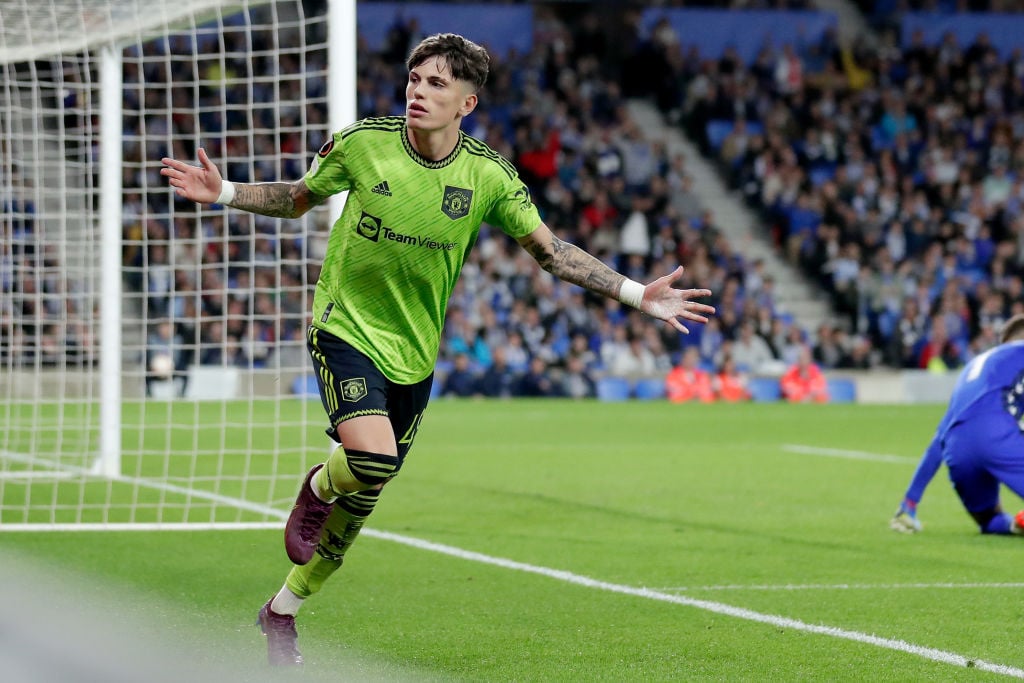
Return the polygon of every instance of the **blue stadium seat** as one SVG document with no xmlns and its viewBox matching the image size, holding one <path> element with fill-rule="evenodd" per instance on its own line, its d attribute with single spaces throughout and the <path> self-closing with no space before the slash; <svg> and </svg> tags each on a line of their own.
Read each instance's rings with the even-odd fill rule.
<svg viewBox="0 0 1024 683">
<path fill-rule="evenodd" d="M 706 134 L 709 143 L 713 150 L 717 150 L 721 147 L 726 137 L 732 132 L 734 125 L 733 120 L 721 119 L 716 119 L 709 121 L 706 125 Z"/>
<path fill-rule="evenodd" d="M 752 377 L 749 381 L 748 388 L 751 394 L 752 400 L 756 402 L 769 402 L 778 401 L 782 395 L 780 382 L 777 378 L 767 377 Z"/>
<path fill-rule="evenodd" d="M 880 125 L 871 126 L 870 132 L 872 148 L 876 150 L 887 149 L 891 149 L 893 145 L 891 140 L 888 137 Z"/>
<path fill-rule="evenodd" d="M 829 378 L 827 382 L 829 398 L 830 402 L 839 403 L 849 403 L 856 401 L 856 384 L 854 380 L 847 378 Z"/>
<path fill-rule="evenodd" d="M 646 400 L 660 399 L 665 397 L 666 393 L 664 380 L 659 378 L 639 379 L 634 387 L 634 394 L 637 399 Z"/>
<path fill-rule="evenodd" d="M 303 397 L 310 398 L 319 398 L 319 391 L 315 375 L 311 374 L 297 375 L 292 382 L 291 389 L 292 394 Z"/>
<path fill-rule="evenodd" d="M 623 401 L 630 398 L 631 390 L 629 381 L 621 377 L 603 377 L 597 380 L 597 396 L 600 401 Z"/>
<path fill-rule="evenodd" d="M 835 177 L 836 165 L 834 164 L 824 163 L 826 164 L 818 164 L 811 167 L 808 172 L 808 178 L 814 186 L 819 186 Z"/>
</svg>

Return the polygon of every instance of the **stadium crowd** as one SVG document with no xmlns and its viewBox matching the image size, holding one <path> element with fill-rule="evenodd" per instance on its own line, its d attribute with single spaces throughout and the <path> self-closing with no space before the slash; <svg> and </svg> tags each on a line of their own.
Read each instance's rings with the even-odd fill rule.
<svg viewBox="0 0 1024 683">
<path fill-rule="evenodd" d="M 614 37 L 592 11 L 568 19 L 538 4 L 532 53 L 497 55 L 480 107 L 462 128 L 514 161 L 548 225 L 634 279 L 646 281 L 683 263 L 688 282 L 711 288 L 719 315 L 687 337 L 549 276 L 511 241 L 484 228 L 452 299 L 439 361 L 438 390 L 449 395 L 593 396 L 599 376 L 662 377 L 691 366 L 742 388 L 746 374 L 780 374 L 811 359 L 820 368 L 920 367 L 953 368 L 992 345 L 997 324 L 1023 307 L 1021 269 L 1024 259 L 1024 108 L 1024 55 L 1002 58 L 979 37 L 974 45 L 916 43 L 904 50 L 893 37 L 876 52 L 841 48 L 831 33 L 818 42 L 764 49 L 751 65 L 732 54 L 709 60 L 681 42 L 664 21 L 646 36 L 634 12 L 626 9 Z M 191 363 L 296 369 L 305 365 L 304 334 L 325 226 L 307 236 L 296 226 L 237 212 L 204 212 L 163 192 L 129 192 L 124 202 L 126 283 L 148 321 L 147 357 L 170 354 L 178 371 Z M 192 60 L 126 60 L 125 188 L 155 186 L 153 158 L 194 158 L 197 132 L 225 131 L 210 154 L 256 161 L 227 165 L 227 176 L 242 182 L 302 176 L 310 154 L 328 135 L 323 108 L 325 53 L 312 53 L 304 63 L 274 65 L 282 77 L 253 99 L 270 101 L 282 91 L 305 89 L 304 109 L 216 107 L 248 96 L 229 87 L 193 90 Z M 778 248 L 832 295 L 840 321 L 809 331 L 777 307 L 773 281 L 759 262 L 745 263 L 716 228 L 715 217 L 694 193 L 686 159 L 643 131 L 622 106 L 632 96 L 654 96 L 669 121 L 679 122 L 763 215 Z M 415 20 L 395 23 L 384 50 L 358 49 L 358 115 L 402 114 L 403 96 L 392 88 L 410 45 L 423 37 Z M 193 48 L 171 43 L 146 45 L 149 57 Z M 172 104 L 175 112 L 203 111 L 201 115 L 147 116 Z M 250 65 L 232 62 L 230 44 L 224 70 L 245 72 Z M 700 387 L 692 397 L 719 397 Z M 281 131 L 249 136 L 249 129 Z M 152 141 L 172 139 L 173 150 Z M 621 40 L 622 25 L 635 39 Z"/>
<path fill-rule="evenodd" d="M 89 298 L 76 284 L 75 277 L 69 274 L 57 244 L 41 239 L 37 227 L 37 208 L 21 189 L 20 179 L 6 176 L 0 168 L 0 209 L 5 217 L 0 245 L 0 366 L 7 368 L 30 366 L 47 367 L 92 365 L 97 357 L 94 330 L 89 321 L 98 318 Z M 9 152 L 0 140 L 0 156 Z"/>
<path fill-rule="evenodd" d="M 491 77 L 480 107 L 462 128 L 514 161 L 548 224 L 556 227 L 563 238 L 578 244 L 636 280 L 647 281 L 683 262 L 688 268 L 685 286 L 710 285 L 739 316 L 771 306 L 771 282 L 748 277 L 746 265 L 733 252 L 694 193 L 683 156 L 671 157 L 663 144 L 647 138 L 626 112 L 616 70 L 607 69 L 607 53 L 614 43 L 601 26 L 584 20 L 574 30 L 538 6 L 532 54 L 495 55 Z M 153 198 L 175 205 L 141 207 L 141 194 L 127 197 L 126 250 L 130 288 L 141 293 L 150 327 L 149 355 L 171 356 L 177 369 L 192 363 L 288 368 L 279 356 L 300 360 L 311 285 L 317 278 L 317 237 L 278 233 L 280 223 L 237 213 L 203 212 L 201 222 L 190 204 L 167 196 Z M 509 239 L 484 227 L 452 298 L 439 363 L 439 392 L 460 395 L 592 396 L 600 373 L 631 377 L 664 376 L 677 361 L 686 340 L 669 327 L 656 327 L 614 302 L 596 299 L 538 269 L 530 256 Z M 403 114 L 404 101 L 391 85 L 404 79 L 404 57 L 421 35 L 414 20 L 395 24 L 384 49 L 374 53 L 361 44 L 358 55 L 358 116 Z M 167 97 L 186 112 L 196 104 L 192 91 L 173 85 L 195 80 L 188 60 L 154 60 L 142 62 L 126 79 L 131 83 L 168 82 L 168 90 L 146 89 L 147 102 L 129 101 L 129 111 L 165 107 Z M 227 176 L 240 181 L 302 176 L 305 158 L 326 136 L 319 140 L 301 139 L 298 133 L 284 133 L 279 144 L 290 166 L 228 165 Z M 217 122 L 186 116 L 171 119 L 172 156 L 192 158 L 195 151 L 179 145 L 218 125 L 272 128 L 274 109 L 251 112 L 257 121 Z M 135 174 L 148 173 L 143 160 L 161 156 L 166 150 L 146 149 L 143 140 L 161 138 L 147 128 L 167 124 L 140 116 L 133 118 Z M 703 348 L 709 367 L 730 354 L 726 335 L 708 335 Z M 324 120 L 316 102 L 306 105 L 307 121 Z M 230 144 L 246 138 L 227 136 L 229 150 L 212 149 L 213 156 L 234 156 Z M 324 86 L 313 76 L 304 86 L 316 93 Z M 136 217 L 174 215 L 174 220 L 150 219 L 144 224 Z M 255 158 L 275 159 L 273 146 Z M 310 73 L 320 66 L 315 57 L 305 65 Z M 226 100 L 244 97 L 226 89 Z M 227 70 L 246 68 L 228 61 Z M 126 186 L 142 186 L 134 176 Z"/>
<path fill-rule="evenodd" d="M 818 43 L 784 47 L 779 55 L 763 52 L 754 64 L 744 64 L 728 54 L 717 60 L 665 59 L 685 86 L 676 103 L 678 118 L 707 154 L 716 158 L 750 204 L 760 210 L 779 249 L 831 294 L 842 325 L 816 331 L 816 359 L 826 367 L 837 366 L 824 347 L 837 336 L 848 356 L 857 347 L 877 350 L 881 362 L 894 367 L 946 369 L 957 367 L 994 344 L 997 327 L 1011 315 L 1023 310 L 1024 222 L 1024 52 L 1001 57 L 981 33 L 973 44 L 960 46 L 951 33 L 938 45 L 927 45 L 918 33 L 904 49 L 892 37 L 878 50 L 841 49 L 831 33 Z"/>
</svg>

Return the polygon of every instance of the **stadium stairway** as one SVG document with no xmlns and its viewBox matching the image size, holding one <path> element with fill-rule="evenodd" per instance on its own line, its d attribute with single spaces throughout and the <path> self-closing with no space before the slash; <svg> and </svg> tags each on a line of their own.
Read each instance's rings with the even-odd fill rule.
<svg viewBox="0 0 1024 683">
<path fill-rule="evenodd" d="M 704 206 L 712 212 L 716 225 L 728 239 L 733 247 L 748 263 L 758 259 L 763 261 L 765 274 L 774 277 L 779 312 L 792 315 L 797 324 L 813 333 L 823 322 L 835 320 L 835 316 L 824 294 L 808 282 L 800 272 L 778 255 L 761 227 L 759 217 L 749 209 L 738 194 L 730 190 L 714 166 L 701 155 L 699 149 L 678 128 L 668 125 L 663 116 L 652 103 L 645 100 L 632 100 L 627 104 L 630 114 L 642 130 L 649 131 L 650 136 L 664 141 L 671 153 L 685 154 L 687 169 L 693 180 L 693 186 Z"/>
</svg>

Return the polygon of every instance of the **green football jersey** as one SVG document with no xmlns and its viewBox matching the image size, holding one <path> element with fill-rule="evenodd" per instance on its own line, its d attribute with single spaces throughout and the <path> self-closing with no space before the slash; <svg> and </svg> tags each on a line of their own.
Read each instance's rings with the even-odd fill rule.
<svg viewBox="0 0 1024 683">
<path fill-rule="evenodd" d="M 318 152 L 304 180 L 310 191 L 323 197 L 349 190 L 344 210 L 332 228 L 314 299 L 313 324 L 339 337 L 369 357 L 391 382 L 412 384 L 429 376 L 435 365 L 448 301 L 467 255 L 475 243 L 482 221 L 497 227 L 513 238 L 525 237 L 541 224 L 540 216 L 515 168 L 487 145 L 461 132 L 456 147 L 447 158 L 434 162 L 421 157 L 408 141 L 404 117 L 381 117 L 362 120 L 335 134 Z"/>
</svg>

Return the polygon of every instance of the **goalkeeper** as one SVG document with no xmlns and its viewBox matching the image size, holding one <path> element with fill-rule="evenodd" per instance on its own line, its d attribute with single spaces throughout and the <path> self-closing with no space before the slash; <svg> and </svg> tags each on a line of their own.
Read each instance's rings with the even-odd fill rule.
<svg viewBox="0 0 1024 683">
<path fill-rule="evenodd" d="M 475 109 L 489 70 L 489 56 L 483 48 L 456 34 L 437 34 L 424 39 L 407 57 L 406 115 L 363 119 L 336 133 L 320 148 L 304 178 L 292 183 L 230 183 L 202 150 L 198 151 L 200 167 L 165 157 L 161 172 L 180 197 L 274 217 L 297 218 L 336 193 L 350 191 L 344 209 L 332 229 L 314 297 L 312 322 L 306 338 L 329 423 L 328 433 L 341 447 L 307 473 L 285 528 L 285 547 L 294 566 L 280 591 L 259 611 L 259 623 L 267 638 L 271 664 L 301 665 L 294 620 L 300 606 L 340 565 L 387 482 L 398 473 L 413 442 L 427 404 L 448 301 L 470 247 L 474 246 L 482 221 L 498 227 L 528 251 L 545 270 L 566 281 L 627 304 L 686 333 L 683 321 L 706 322 L 714 308 L 694 300 L 711 295 L 708 289 L 673 289 L 682 267 L 646 285 L 630 280 L 579 248 L 556 237 L 543 222 L 514 166 L 486 145 L 460 131 L 461 120 Z"/>
<path fill-rule="evenodd" d="M 917 506 L 926 488 L 943 462 L 947 465 L 950 479 L 965 508 L 984 534 L 1024 535 L 1024 510 L 1013 517 L 1003 511 L 999 498 L 999 488 L 1002 483 L 1019 496 L 1024 497 L 1024 356 L 1024 314 L 1017 314 L 1003 325 L 998 346 L 974 358 L 961 372 L 953 391 L 947 410 L 917 468 L 904 497 L 890 524 L 893 529 L 910 533 L 920 531 L 922 526 L 916 515 Z"/>
</svg>

